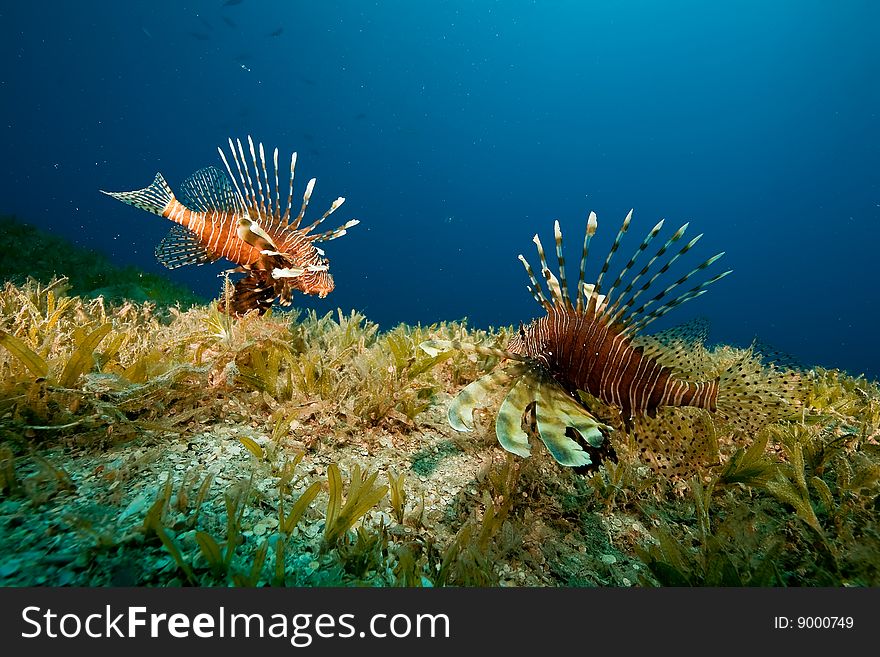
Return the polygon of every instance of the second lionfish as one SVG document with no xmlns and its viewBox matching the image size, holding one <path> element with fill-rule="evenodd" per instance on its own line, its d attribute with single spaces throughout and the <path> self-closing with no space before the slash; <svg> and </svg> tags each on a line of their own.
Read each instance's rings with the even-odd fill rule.
<svg viewBox="0 0 880 657">
<path fill-rule="evenodd" d="M 309 225 L 300 227 L 316 182 L 313 177 L 306 185 L 298 213 L 292 217 L 296 152 L 290 158 L 289 185 L 286 206 L 283 211 L 280 193 L 278 148 L 274 150 L 270 164 L 274 175 L 270 177 L 263 143 L 256 148 L 249 135 L 247 140 L 251 169 L 241 140 L 229 141 L 235 174 L 222 149 L 217 148 L 227 172 L 213 166 L 197 171 L 181 185 L 181 200 L 177 199 L 161 173 L 157 173 L 153 183 L 145 189 L 126 192 L 103 192 L 121 201 L 171 220 L 176 224 L 156 248 L 156 256 L 161 263 L 171 269 L 190 264 L 198 265 L 213 262 L 222 257 L 238 265 L 233 271 L 246 274 L 235 282 L 231 298 L 221 299 L 220 308 L 241 315 L 253 309 L 265 314 L 276 298 L 283 305 L 291 305 L 293 291 L 324 297 L 335 288 L 324 252 L 314 244 L 343 236 L 359 220 L 351 220 L 333 230 L 312 234 L 313 230 L 344 203 L 344 198 L 338 197 L 323 215 Z"/>
<path fill-rule="evenodd" d="M 753 431 L 793 410 L 798 403 L 799 375 L 767 366 L 751 351 L 710 353 L 702 346 L 706 327 L 698 322 L 650 336 L 640 333 L 652 322 L 678 306 L 703 294 L 708 286 L 732 272 L 724 271 L 681 293 L 671 294 L 723 256 L 722 252 L 710 258 L 639 303 L 643 296 L 681 257 L 693 248 L 702 235 L 683 241 L 688 223 L 673 233 L 640 268 L 636 264 L 661 231 L 663 220 L 654 226 L 605 291 L 606 274 L 633 217 L 629 211 L 593 284 L 587 283 L 585 273 L 590 244 L 598 226 L 595 212 L 588 217 L 574 301 L 569 294 L 559 221 L 553 226 L 559 277 L 550 271 L 541 241 L 534 235 L 544 287 L 525 258 L 519 255 L 530 281 L 529 290 L 546 313 L 513 335 L 505 349 L 439 339 L 421 344 L 429 354 L 459 348 L 505 359 L 507 363 L 463 388 L 447 411 L 450 424 L 460 432 L 474 429 L 473 410 L 489 403 L 494 390 L 507 390 L 494 422 L 497 437 L 504 449 L 522 456 L 530 455 L 530 435 L 541 440 L 557 462 L 565 466 L 594 468 L 605 458 L 616 459 L 615 445 L 631 449 L 657 471 L 676 478 L 718 458 L 718 436 Z"/>
</svg>

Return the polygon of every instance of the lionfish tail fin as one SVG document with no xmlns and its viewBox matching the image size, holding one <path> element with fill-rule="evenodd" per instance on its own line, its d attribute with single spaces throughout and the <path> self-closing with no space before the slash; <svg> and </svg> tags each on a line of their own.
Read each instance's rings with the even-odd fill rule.
<svg viewBox="0 0 880 657">
<path fill-rule="evenodd" d="M 157 173 L 152 184 L 145 188 L 140 190 L 121 192 L 110 192 L 99 190 L 103 193 L 125 203 L 163 217 L 164 212 L 175 199 L 173 192 L 161 173 Z"/>
<path fill-rule="evenodd" d="M 805 380 L 798 370 L 781 370 L 773 365 L 764 366 L 759 356 L 750 350 L 719 375 L 717 401 L 717 416 L 734 430 L 745 432 L 753 432 L 768 424 L 798 412 L 803 405 Z"/>
</svg>

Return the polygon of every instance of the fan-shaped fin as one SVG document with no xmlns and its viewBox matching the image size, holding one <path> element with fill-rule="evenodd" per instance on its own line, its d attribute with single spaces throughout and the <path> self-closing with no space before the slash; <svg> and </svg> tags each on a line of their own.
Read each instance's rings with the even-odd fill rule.
<svg viewBox="0 0 880 657">
<path fill-rule="evenodd" d="M 496 436 L 504 449 L 522 457 L 530 457 L 530 446 L 527 433 L 522 428 L 523 418 L 527 408 L 533 401 L 534 382 L 530 376 L 526 375 L 521 377 L 511 389 L 500 406 L 495 422 Z"/>
<path fill-rule="evenodd" d="M 473 414 L 475 409 L 485 407 L 490 401 L 493 392 L 509 384 L 512 379 L 522 368 L 518 367 L 510 367 L 497 369 L 465 386 L 458 394 L 449 406 L 447 417 L 452 428 L 462 432 L 472 431 L 474 427 Z"/>
<path fill-rule="evenodd" d="M 686 478 L 706 467 L 719 462 L 720 458 L 714 426 L 710 414 L 702 409 L 691 407 L 665 407 L 660 409 L 655 417 L 640 415 L 634 418 L 632 432 L 639 457 L 657 473 L 672 479 Z"/>
<path fill-rule="evenodd" d="M 182 183 L 180 189 L 181 202 L 189 209 L 198 212 L 234 212 L 237 206 L 235 193 L 226 174 L 215 166 L 209 166 L 195 172 Z"/>
<path fill-rule="evenodd" d="M 155 254 L 160 263 L 167 268 L 172 269 L 191 264 L 200 265 L 216 261 L 219 257 L 209 251 L 196 234 L 181 225 L 175 224 L 166 236 L 156 247 Z"/>
<path fill-rule="evenodd" d="M 535 416 L 539 436 L 553 456 L 556 461 L 563 465 L 575 467 L 592 464 L 592 460 L 589 454 L 575 441 L 566 434 L 568 427 L 576 430 L 587 444 L 595 448 L 600 448 L 607 439 L 601 430 L 610 431 L 610 427 L 598 421 L 573 399 L 554 381 L 548 378 L 537 388 Z"/>
</svg>

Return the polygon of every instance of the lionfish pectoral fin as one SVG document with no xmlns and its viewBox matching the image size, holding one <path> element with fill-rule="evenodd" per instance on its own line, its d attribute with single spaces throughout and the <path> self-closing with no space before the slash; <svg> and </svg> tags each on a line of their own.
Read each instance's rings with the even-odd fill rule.
<svg viewBox="0 0 880 657">
<path fill-rule="evenodd" d="M 538 401 L 535 410 L 535 418 L 539 437 L 557 462 L 562 465 L 572 467 L 588 465 L 592 463 L 590 456 L 578 443 L 566 435 L 567 425 L 551 406 Z"/>
<path fill-rule="evenodd" d="M 259 223 L 245 216 L 241 216 L 238 220 L 238 226 L 236 230 L 237 237 L 248 245 L 261 251 L 277 251 L 277 247 L 270 236 L 263 230 Z"/>
<path fill-rule="evenodd" d="M 521 378 L 511 389 L 503 401 L 496 417 L 496 436 L 503 448 L 507 451 L 523 457 L 530 457 L 530 446 L 527 433 L 522 428 L 524 414 L 532 401 L 530 377 L 526 376 Z"/>
<path fill-rule="evenodd" d="M 155 255 L 159 262 L 167 268 L 172 269 L 191 264 L 200 265 L 216 261 L 219 256 L 212 254 L 195 233 L 181 225 L 175 224 L 166 236 L 157 246 L 155 250 Z"/>
<path fill-rule="evenodd" d="M 175 198 L 170 187 L 161 174 L 157 173 L 152 184 L 144 189 L 124 192 L 110 192 L 99 190 L 103 193 L 125 203 L 164 217 L 164 211 Z"/>
<path fill-rule="evenodd" d="M 283 279 L 296 278 L 302 275 L 307 270 L 297 267 L 287 267 L 281 268 L 277 267 L 272 270 L 271 274 L 273 279 Z"/>
<path fill-rule="evenodd" d="M 514 374 L 510 371 L 514 368 L 500 368 L 474 381 L 463 388 L 449 406 L 447 417 L 450 424 L 455 430 L 463 432 L 473 431 L 474 427 L 473 413 L 475 409 L 484 407 L 489 403 L 491 393 L 510 382 Z"/>
<path fill-rule="evenodd" d="M 222 298 L 218 307 L 221 312 L 230 312 L 239 316 L 256 309 L 260 315 L 264 314 L 268 311 L 277 295 L 272 285 L 263 280 L 264 276 L 252 273 L 235 282 L 232 294 L 227 307 L 226 300 Z"/>
<path fill-rule="evenodd" d="M 590 454 L 590 450 L 596 452 L 605 447 L 607 440 L 606 433 L 612 431 L 612 428 L 600 422 L 572 398 L 555 381 L 545 380 L 538 389 L 535 417 L 539 436 L 557 461 L 563 465 L 575 467 L 593 464 L 594 457 Z M 582 438 L 587 450 L 566 434 L 570 428 Z"/>
<path fill-rule="evenodd" d="M 314 242 L 330 241 L 346 235 L 348 229 L 357 225 L 361 222 L 357 219 L 353 219 L 340 226 L 335 229 L 311 236 L 311 240 Z"/>
</svg>

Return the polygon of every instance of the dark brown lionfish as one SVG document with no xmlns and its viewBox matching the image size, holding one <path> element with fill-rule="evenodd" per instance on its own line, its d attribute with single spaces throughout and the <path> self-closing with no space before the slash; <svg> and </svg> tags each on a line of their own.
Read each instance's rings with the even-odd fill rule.
<svg viewBox="0 0 880 657">
<path fill-rule="evenodd" d="M 228 141 L 238 180 L 222 149 L 218 148 L 227 172 L 212 166 L 196 172 L 181 185 L 181 201 L 176 198 L 161 173 L 157 173 L 154 182 L 145 189 L 127 192 L 103 192 L 123 202 L 169 219 L 176 224 L 156 248 L 157 260 L 170 269 L 191 264 L 200 265 L 224 258 L 239 266 L 232 271 L 246 274 L 236 282 L 228 305 L 231 312 L 240 315 L 254 309 L 263 315 L 277 298 L 283 306 L 291 304 L 293 290 L 324 297 L 335 288 L 324 253 L 314 244 L 343 236 L 359 220 L 351 220 L 333 230 L 311 235 L 314 229 L 344 203 L 344 198 L 338 197 L 321 217 L 300 229 L 316 180 L 308 180 L 298 214 L 292 218 L 294 175 L 297 153 L 291 155 L 289 191 L 283 213 L 280 195 L 278 149 L 274 150 L 271 162 L 274 173 L 274 197 L 262 142 L 256 150 L 249 135 L 247 139 L 252 172 L 240 140 Z M 221 298 L 220 309 L 226 310 L 227 301 Z"/>
<path fill-rule="evenodd" d="M 749 431 L 782 415 L 796 403 L 797 374 L 765 367 L 751 352 L 711 358 L 701 345 L 705 327 L 701 325 L 675 329 L 651 336 L 640 335 L 643 328 L 675 307 L 704 293 L 707 287 L 730 273 L 726 270 L 673 297 L 671 293 L 724 255 L 715 255 L 637 305 L 653 284 L 702 238 L 701 234 L 680 245 L 689 224 L 680 227 L 639 270 L 635 265 L 663 228 L 663 220 L 654 226 L 605 292 L 603 286 L 612 260 L 632 219 L 629 211 L 593 285 L 584 281 L 590 243 L 598 227 L 595 212 L 588 218 L 574 303 L 569 295 L 559 223 L 555 222 L 555 239 L 559 278 L 549 270 L 540 238 L 534 236 L 547 293 L 523 256 L 519 255 L 530 280 L 529 290 L 547 314 L 520 328 L 504 350 L 447 341 L 429 341 L 421 346 L 430 353 L 456 348 L 494 355 L 513 361 L 465 387 L 449 407 L 449 421 L 458 431 L 472 430 L 474 409 L 487 404 L 492 390 L 510 387 L 496 418 L 496 435 L 504 448 L 514 453 L 529 456 L 529 434 L 539 437 L 559 463 L 569 466 L 596 466 L 603 457 L 615 457 L 613 446 L 605 439 L 612 429 L 632 439 L 631 444 L 645 461 L 660 471 L 676 476 L 717 451 L 716 430 Z"/>
</svg>

